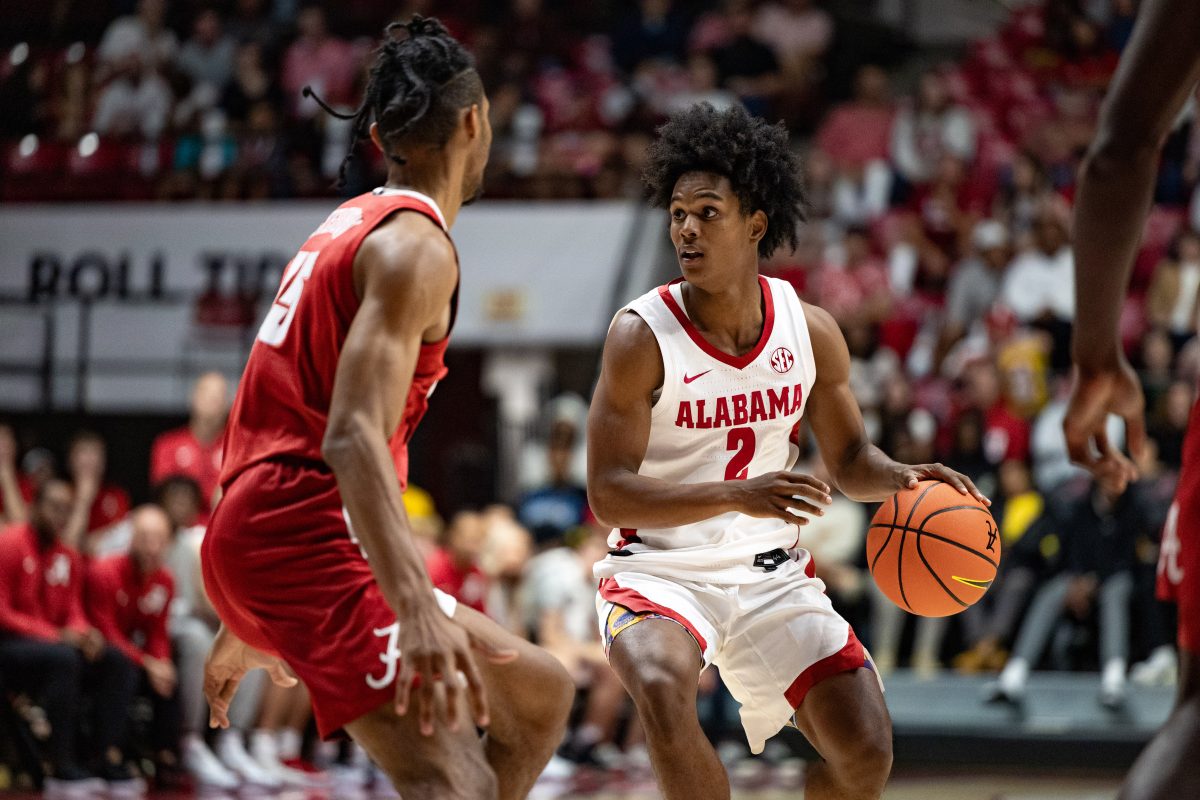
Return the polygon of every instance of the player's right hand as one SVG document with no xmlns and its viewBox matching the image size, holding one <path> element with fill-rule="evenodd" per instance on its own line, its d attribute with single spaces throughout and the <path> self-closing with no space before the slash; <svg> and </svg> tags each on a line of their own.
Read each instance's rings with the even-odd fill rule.
<svg viewBox="0 0 1200 800">
<path fill-rule="evenodd" d="M 793 512 L 793 510 L 816 516 L 823 516 L 825 506 L 831 505 L 830 486 L 812 476 L 786 471 L 778 471 L 741 481 L 729 482 L 730 487 L 736 494 L 735 510 L 747 515 L 762 518 L 777 518 L 792 524 L 805 525 L 808 519 Z"/>
<path fill-rule="evenodd" d="M 1068 451 L 1072 461 L 1090 471 L 1098 481 L 1116 493 L 1123 492 L 1127 483 L 1137 479 L 1137 470 L 1133 462 L 1109 441 L 1106 430 L 1108 413 L 1116 414 L 1124 420 L 1128 447 L 1135 456 L 1140 456 L 1146 441 L 1143 392 L 1136 374 L 1126 359 L 1121 355 L 1112 366 L 1101 369 L 1086 369 L 1077 365 L 1073 372 L 1072 389 L 1063 425 Z"/>
<path fill-rule="evenodd" d="M 420 734 L 428 736 L 433 734 L 439 703 L 439 694 L 444 700 L 443 711 L 450 731 L 459 728 L 459 708 L 465 691 L 474 722 L 484 728 L 490 721 L 483 683 L 471 653 L 473 645 L 466 631 L 443 612 L 430 592 L 429 599 L 407 609 L 400 627 L 398 638 L 401 668 L 396 684 L 396 713 L 403 717 L 415 703 Z"/>
<path fill-rule="evenodd" d="M 229 728 L 228 710 L 239 683 L 251 669 L 265 668 L 274 684 L 287 688 L 297 685 L 298 680 L 282 660 L 251 647 L 230 632 L 222 625 L 216 636 L 205 663 L 203 691 L 210 708 L 210 728 Z"/>
</svg>

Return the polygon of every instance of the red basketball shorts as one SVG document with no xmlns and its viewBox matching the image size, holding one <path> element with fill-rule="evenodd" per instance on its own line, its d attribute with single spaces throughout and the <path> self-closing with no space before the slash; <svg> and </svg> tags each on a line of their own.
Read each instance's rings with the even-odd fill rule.
<svg viewBox="0 0 1200 800">
<path fill-rule="evenodd" d="M 223 622 L 235 635 L 254 647 L 282 658 L 309 689 L 319 732 L 324 738 L 394 697 L 394 682 L 399 670 L 398 621 L 387 604 L 357 543 L 352 539 L 334 477 L 328 471 L 298 464 L 268 462 L 255 465 L 234 479 L 215 510 L 202 546 L 202 567 L 206 591 Z M 438 604 L 452 617 L 456 601 L 439 593 Z"/>
<path fill-rule="evenodd" d="M 1179 607 L 1179 647 L 1194 653 L 1200 653 L 1200 464 L 1185 455 L 1174 502 L 1163 526 L 1162 543 L 1158 557 L 1158 598 L 1175 602 Z M 1200 435 L 1195 411 L 1187 434 L 1189 440 Z"/>
</svg>

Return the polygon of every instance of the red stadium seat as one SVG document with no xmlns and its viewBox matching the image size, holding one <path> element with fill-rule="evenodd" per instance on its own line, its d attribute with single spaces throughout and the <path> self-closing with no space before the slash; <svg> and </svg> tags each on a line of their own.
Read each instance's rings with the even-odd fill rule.
<svg viewBox="0 0 1200 800">
<path fill-rule="evenodd" d="M 3 176 L 0 180 L 0 194 L 6 202 L 41 201 L 56 199 L 62 195 L 66 158 L 66 147 L 58 143 L 26 138 L 6 144 L 4 151 L 4 165 Z"/>
</svg>

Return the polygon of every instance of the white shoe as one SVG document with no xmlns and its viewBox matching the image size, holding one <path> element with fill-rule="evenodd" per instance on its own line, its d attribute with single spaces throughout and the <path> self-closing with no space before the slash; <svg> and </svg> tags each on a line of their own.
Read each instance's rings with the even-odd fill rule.
<svg viewBox="0 0 1200 800">
<path fill-rule="evenodd" d="M 1178 677 L 1178 659 L 1173 647 L 1163 646 L 1154 650 L 1148 659 L 1133 666 L 1130 671 L 1130 679 L 1133 683 L 1144 686 L 1172 686 L 1176 684 Z"/>
<path fill-rule="evenodd" d="M 238 776 L 223 765 L 208 747 L 200 736 L 193 734 L 185 737 L 182 743 L 182 764 L 198 785 L 220 789 L 235 789 L 239 784 Z"/>
<path fill-rule="evenodd" d="M 282 785 L 304 788 L 320 788 L 328 783 L 319 778 L 315 778 L 307 773 L 287 766 L 281 762 L 278 756 L 278 750 L 268 736 L 255 735 L 251 737 L 249 754 L 258 766 Z"/>
<path fill-rule="evenodd" d="M 271 789 L 282 788 L 283 782 L 279 776 L 261 766 L 246 750 L 241 732 L 234 730 L 225 730 L 218 735 L 216 756 L 227 770 L 239 777 L 247 783 Z"/>
</svg>

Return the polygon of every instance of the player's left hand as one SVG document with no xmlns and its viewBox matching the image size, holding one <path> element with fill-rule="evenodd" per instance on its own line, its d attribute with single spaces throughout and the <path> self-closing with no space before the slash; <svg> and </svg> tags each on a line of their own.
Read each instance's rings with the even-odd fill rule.
<svg viewBox="0 0 1200 800">
<path fill-rule="evenodd" d="M 1100 369 L 1086 369 L 1077 365 L 1073 372 L 1072 389 L 1063 425 L 1070 460 L 1091 472 L 1098 482 L 1118 494 L 1124 490 L 1126 484 L 1137 479 L 1138 473 L 1135 464 L 1109 441 L 1106 429 L 1108 413 L 1118 414 L 1124 421 L 1128 447 L 1135 457 L 1141 456 L 1146 440 L 1143 392 L 1137 376 L 1124 356 L 1119 356 L 1111 366 Z"/>
<path fill-rule="evenodd" d="M 915 488 L 920 480 L 937 480 L 951 485 L 963 495 L 970 495 L 987 506 L 991 506 L 991 501 L 979 491 L 970 478 L 963 474 L 949 468 L 940 463 L 916 465 L 898 465 L 896 472 L 896 490 Z"/>
<path fill-rule="evenodd" d="M 251 647 L 239 639 L 222 626 L 217 635 L 206 661 L 204 676 L 204 693 L 210 709 L 210 728 L 229 728 L 228 710 L 239 683 L 250 670 L 258 668 L 266 669 L 272 681 L 282 687 L 289 688 L 298 684 L 298 680 L 282 660 Z"/>
</svg>

